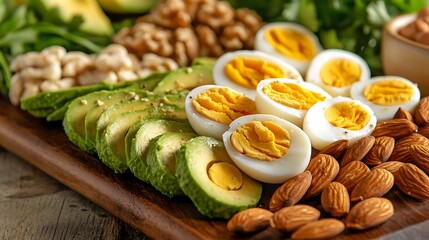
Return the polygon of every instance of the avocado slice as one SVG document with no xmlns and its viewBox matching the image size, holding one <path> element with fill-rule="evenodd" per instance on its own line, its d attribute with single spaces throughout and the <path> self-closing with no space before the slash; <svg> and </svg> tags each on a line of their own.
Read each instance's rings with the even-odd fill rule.
<svg viewBox="0 0 429 240">
<path fill-rule="evenodd" d="M 21 110 L 26 110 L 44 108 L 51 108 L 56 109 L 61 107 L 67 102 L 77 97 L 96 91 L 110 89 L 111 85 L 102 83 L 98 84 L 85 86 L 74 87 L 69 89 L 59 91 L 51 92 L 44 92 L 21 100 L 20 104 Z"/>
<path fill-rule="evenodd" d="M 164 133 L 169 132 L 182 132 L 195 133 L 194 131 L 188 122 L 155 118 L 145 120 L 143 123 L 135 123 L 140 124 L 140 128 L 137 131 L 134 138 L 132 140 L 131 147 L 130 156 L 127 160 L 127 164 L 132 173 L 139 179 L 145 182 L 149 182 L 148 173 L 148 165 L 146 161 L 146 150 L 148 146 L 150 140 Z"/>
<path fill-rule="evenodd" d="M 86 144 L 85 137 L 85 129 L 84 125 L 85 117 L 87 113 L 92 107 L 97 106 L 103 106 L 105 101 L 109 101 L 114 96 L 128 101 L 133 99 L 137 96 L 140 97 L 140 94 L 144 96 L 147 95 L 145 91 L 138 93 L 136 91 L 126 90 L 114 90 L 116 91 L 100 90 L 102 91 L 93 92 L 89 94 L 79 97 L 75 99 L 70 103 L 66 112 L 62 123 L 66 134 L 70 141 L 84 151 L 91 154 L 95 153 L 94 149 Z"/>
<path fill-rule="evenodd" d="M 262 192 L 262 187 L 261 183 L 249 177 L 239 170 L 234 164 L 227 153 L 222 142 L 212 137 L 200 136 L 190 140 L 183 145 L 176 154 L 176 175 L 180 186 L 184 193 L 190 198 L 201 214 L 211 218 L 221 218 L 228 219 L 237 212 L 247 208 L 256 206 L 260 199 Z"/>
<path fill-rule="evenodd" d="M 34 109 L 26 110 L 33 116 L 39 118 L 44 118 L 51 114 L 51 113 L 55 111 L 55 109 L 49 108 L 40 108 L 38 109 Z"/>
<path fill-rule="evenodd" d="M 122 113 L 128 111 L 140 110 L 145 108 L 155 106 L 161 106 L 165 104 L 175 105 L 177 106 L 184 107 L 185 98 L 188 92 L 186 91 L 177 91 L 173 93 L 160 93 L 155 95 L 151 97 L 146 98 L 142 98 L 138 101 L 126 102 L 119 102 L 109 107 L 103 112 L 101 114 L 96 123 L 96 128 L 91 128 L 96 130 L 95 135 L 95 145 L 96 149 L 98 149 L 97 145 L 103 132 L 111 121 L 116 117 Z M 181 119 L 187 119 L 185 117 Z"/>
<path fill-rule="evenodd" d="M 196 65 L 189 67 L 179 69 L 170 73 L 162 79 L 154 89 L 153 91 L 156 92 L 171 90 L 185 90 L 183 89 L 189 90 L 201 85 L 214 84 L 213 76 L 213 65 Z"/>
<path fill-rule="evenodd" d="M 147 176 L 152 186 L 166 196 L 171 197 L 184 194 L 179 186 L 175 175 L 176 169 L 176 153 L 180 146 L 192 138 L 196 137 L 197 135 L 192 133 L 174 132 L 169 132 L 160 135 L 150 141 L 147 150 L 146 160 L 148 164 Z"/>
<path fill-rule="evenodd" d="M 63 106 L 56 109 L 52 112 L 46 117 L 46 120 L 50 122 L 56 121 L 60 121 L 63 120 L 65 114 L 67 110 L 69 105 L 70 105 L 73 100 L 73 99 L 65 103 L 64 104 Z"/>
<path fill-rule="evenodd" d="M 125 137 L 128 130 L 134 123 L 151 115 L 155 111 L 153 106 L 142 110 L 133 111 L 129 112 L 125 112 L 121 114 L 117 117 L 108 125 L 100 139 L 97 152 L 100 160 L 117 173 L 124 173 L 128 168 L 126 163 L 125 146 Z"/>
<path fill-rule="evenodd" d="M 196 57 L 198 58 L 194 58 L 191 64 L 192 66 L 195 65 L 214 65 L 216 63 L 217 59 L 218 58 L 208 57 Z"/>
</svg>

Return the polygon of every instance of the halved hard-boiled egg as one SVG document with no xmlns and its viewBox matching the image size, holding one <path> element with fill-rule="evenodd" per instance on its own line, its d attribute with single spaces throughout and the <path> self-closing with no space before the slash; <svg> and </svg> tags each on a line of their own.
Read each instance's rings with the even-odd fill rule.
<svg viewBox="0 0 429 240">
<path fill-rule="evenodd" d="M 301 128 L 303 120 L 309 108 L 319 101 L 323 101 L 332 97 L 328 93 L 316 85 L 311 83 L 298 81 L 291 79 L 279 78 L 277 79 L 267 79 L 260 82 L 257 87 L 255 100 L 257 109 L 259 113 L 271 114 L 287 120 Z"/>
<path fill-rule="evenodd" d="M 185 101 L 185 109 L 187 116 L 187 118 L 194 130 L 200 135 L 213 137 L 218 139 L 222 139 L 222 134 L 227 131 L 231 122 L 237 118 L 246 115 L 256 113 L 256 105 L 253 100 L 238 92 L 230 88 L 213 85 L 204 85 L 193 89 L 188 94 Z"/>
<path fill-rule="evenodd" d="M 375 127 L 377 122 L 377 119 L 372 109 L 362 102 L 346 97 L 338 96 L 317 103 L 309 109 L 304 119 L 303 125 L 303 129 L 310 139 L 312 145 L 315 149 L 320 150 L 335 141 L 344 139 L 349 140 L 350 145 L 360 138 L 371 134 Z"/>
<path fill-rule="evenodd" d="M 304 75 L 311 61 L 322 49 L 322 47 L 316 35 L 301 25 L 295 23 L 279 22 L 275 22 L 264 25 L 257 33 L 255 37 L 255 49 L 269 54 L 278 57 L 296 68 L 300 73 Z"/>
<path fill-rule="evenodd" d="M 270 78 L 286 78 L 297 79 L 301 81 L 303 80 L 301 75 L 294 67 L 279 59 L 259 51 L 241 50 L 240 51 L 230 52 L 223 55 L 217 60 L 214 66 L 213 73 L 214 82 L 217 85 L 229 87 L 244 94 L 250 98 L 254 99 L 257 84 L 262 80 Z"/>
<path fill-rule="evenodd" d="M 231 123 L 228 130 L 223 135 L 223 141 L 226 149 L 229 155 L 236 165 L 245 173 L 253 178 L 262 182 L 277 184 L 285 181 L 304 171 L 308 165 L 311 155 L 311 144 L 309 139 L 302 129 L 287 121 L 276 116 L 265 114 L 254 114 L 245 116 L 238 118 Z"/>
<path fill-rule="evenodd" d="M 378 76 L 370 79 L 370 81 L 364 82 L 359 82 L 352 85 L 350 92 L 353 99 L 356 99 L 368 105 L 374 112 L 378 121 L 384 121 L 393 118 L 399 107 L 401 107 L 412 113 L 418 104 L 419 103 L 421 94 L 419 89 L 416 84 L 405 78 L 397 76 Z"/>
<path fill-rule="evenodd" d="M 350 96 L 350 88 L 352 84 L 357 82 L 368 81 L 370 77 L 370 70 L 367 63 L 357 54 L 345 50 L 335 49 L 328 49 L 320 52 L 312 61 L 308 69 L 306 76 L 306 81 L 317 85 L 333 96 Z"/>
</svg>

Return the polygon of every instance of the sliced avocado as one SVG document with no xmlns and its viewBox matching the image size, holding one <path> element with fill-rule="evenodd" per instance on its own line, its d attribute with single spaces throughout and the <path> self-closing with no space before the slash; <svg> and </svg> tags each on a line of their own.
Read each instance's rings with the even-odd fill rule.
<svg viewBox="0 0 429 240">
<path fill-rule="evenodd" d="M 55 109 L 49 108 L 40 108 L 38 109 L 34 109 L 26 110 L 33 116 L 39 118 L 44 118 L 51 114 L 51 113 L 55 111 Z"/>
<path fill-rule="evenodd" d="M 170 73 L 162 79 L 154 89 L 154 92 L 157 92 L 171 90 L 182 90 L 186 89 L 189 90 L 201 85 L 214 84 L 213 77 L 213 65 L 195 65 L 193 66 L 179 69 Z"/>
<path fill-rule="evenodd" d="M 147 0 L 143 1 L 139 0 L 98 0 L 98 2 L 102 8 L 108 12 L 126 14 L 132 13 L 133 14 L 142 14 L 147 12 L 158 3 L 158 0 Z"/>
<path fill-rule="evenodd" d="M 194 131 L 188 122 L 151 118 L 153 119 L 148 119 L 144 122 L 143 122 L 133 138 L 131 147 L 130 158 L 127 158 L 127 164 L 129 168 L 134 175 L 141 180 L 145 182 L 150 182 L 147 176 L 148 166 L 146 160 L 146 150 L 150 140 L 156 137 L 161 134 L 168 132 L 182 132 L 195 133 Z"/>
<path fill-rule="evenodd" d="M 154 110 L 150 108 L 145 108 L 147 109 L 128 112 L 124 112 L 117 117 L 108 125 L 100 139 L 97 152 L 100 159 L 109 167 L 118 173 L 124 173 L 128 168 L 126 163 L 125 146 L 125 137 L 128 130 L 133 124 L 139 120 L 143 119 L 150 115 Z"/>
<path fill-rule="evenodd" d="M 87 147 L 91 149 L 96 150 L 96 141 L 97 127 L 97 123 L 101 116 L 103 112 L 104 112 L 112 106 L 126 103 L 132 105 L 137 105 L 132 110 L 137 110 L 146 108 L 152 104 L 154 97 L 147 94 L 149 92 L 140 92 L 140 90 L 134 91 L 140 93 L 134 97 L 131 101 L 129 98 L 126 98 L 122 95 L 113 95 L 109 98 L 103 101 L 104 104 L 100 106 L 99 105 L 95 105 L 88 109 L 87 113 L 84 120 L 85 134 L 85 139 Z M 142 99 L 145 99 L 145 102 L 141 102 Z"/>
<path fill-rule="evenodd" d="M 207 57 L 196 57 L 198 58 L 194 58 L 191 64 L 192 66 L 195 65 L 214 65 L 217 60 L 217 58 Z"/>
<path fill-rule="evenodd" d="M 103 107 L 104 101 L 107 101 L 115 96 L 116 97 L 121 96 L 121 98 L 128 101 L 133 99 L 140 94 L 135 91 L 127 90 L 118 90 L 112 91 L 102 90 L 85 95 L 77 98 L 72 101 L 69 106 L 64 116 L 63 122 L 63 126 L 66 134 L 71 142 L 76 145 L 82 150 L 91 154 L 95 153 L 94 149 L 87 145 L 85 139 L 85 117 L 89 109 L 95 106 Z M 143 92 L 141 94 L 145 95 L 147 93 Z"/>
<path fill-rule="evenodd" d="M 179 187 L 177 179 L 175 175 L 176 169 L 176 153 L 183 143 L 197 136 L 195 133 L 168 132 L 158 136 L 151 140 L 147 148 L 146 160 L 148 164 L 148 168 L 147 175 L 151 185 L 163 194 L 169 197 L 180 195 L 184 195 L 180 187 Z"/>
<path fill-rule="evenodd" d="M 89 129 L 95 129 L 95 146 L 97 150 L 97 145 L 103 133 L 107 126 L 112 120 L 123 112 L 139 110 L 146 108 L 146 107 L 159 106 L 166 104 L 170 104 L 179 106 L 184 107 L 184 101 L 188 91 L 180 91 L 173 93 L 158 94 L 151 97 L 149 94 L 148 98 L 142 98 L 136 101 L 128 102 L 123 102 L 117 103 L 109 107 L 103 112 L 101 114 L 96 123 L 96 127 L 94 128 L 90 127 Z M 93 137 L 93 134 L 88 136 Z"/>
<path fill-rule="evenodd" d="M 237 212 L 247 208 L 256 206 L 262 194 L 262 187 L 261 183 L 249 177 L 239 170 L 234 164 L 227 153 L 222 142 L 213 138 L 204 136 L 200 136 L 190 140 L 181 147 L 176 154 L 176 175 L 180 186 L 184 193 L 190 198 L 201 214 L 211 218 L 221 218 L 228 219 Z"/>
<path fill-rule="evenodd" d="M 153 90 L 158 84 L 169 72 L 167 71 L 163 72 L 155 72 L 146 77 L 142 79 L 139 79 L 135 81 L 127 82 L 129 84 L 128 88 L 136 88 L 150 91 L 154 91 Z"/>
<path fill-rule="evenodd" d="M 98 84 L 85 86 L 74 87 L 69 89 L 59 91 L 51 92 L 44 92 L 21 100 L 20 106 L 22 110 L 36 109 L 43 108 L 52 108 L 56 109 L 61 107 L 68 101 L 77 97 L 93 92 L 101 90 L 109 89 L 112 87 L 107 84 L 102 83 Z"/>
<path fill-rule="evenodd" d="M 67 102 L 61 107 L 56 109 L 52 112 L 46 117 L 46 120 L 50 122 L 55 121 L 59 121 L 63 120 L 65 114 L 67 110 L 69 105 L 70 105 L 73 100 L 73 99 Z"/>
</svg>

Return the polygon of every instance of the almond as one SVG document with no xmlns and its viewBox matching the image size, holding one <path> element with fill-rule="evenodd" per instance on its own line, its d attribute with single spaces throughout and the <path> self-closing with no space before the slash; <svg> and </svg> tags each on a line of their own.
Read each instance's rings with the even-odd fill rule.
<svg viewBox="0 0 429 240">
<path fill-rule="evenodd" d="M 395 113 L 393 118 L 396 119 L 406 119 L 412 122 L 413 122 L 413 118 L 410 112 L 404 108 L 403 107 L 399 107 L 396 113 Z"/>
<path fill-rule="evenodd" d="M 407 163 L 400 168 L 395 172 L 395 185 L 404 193 L 412 197 L 419 199 L 429 199 L 429 178 L 423 171 L 413 164 Z"/>
<path fill-rule="evenodd" d="M 249 233 L 259 231 L 265 228 L 269 225 L 269 221 L 274 213 L 262 208 L 250 208 L 239 212 L 233 215 L 227 223 L 227 230 L 232 232 L 239 233 Z"/>
<path fill-rule="evenodd" d="M 372 168 L 372 170 L 379 169 L 384 169 L 392 173 L 393 174 L 401 167 L 405 164 L 405 163 L 397 161 L 387 161 L 389 162 L 385 162 Z"/>
<path fill-rule="evenodd" d="M 364 158 L 363 162 L 368 165 L 377 165 L 382 163 L 388 160 L 388 159 L 392 153 L 395 145 L 395 139 L 391 137 L 387 136 L 381 136 L 383 137 L 378 137 L 376 138 L 373 146 L 371 149 Z"/>
<path fill-rule="evenodd" d="M 361 230 L 370 228 L 381 224 L 385 222 L 392 217 L 394 213 L 394 209 L 392 204 L 389 200 L 385 198 L 374 197 L 362 201 L 358 203 L 351 209 L 349 214 L 346 219 L 346 227 L 350 229 L 354 229 Z"/>
<path fill-rule="evenodd" d="M 416 165 L 421 169 L 427 174 L 429 174 L 429 146 L 421 145 L 411 145 L 409 151 L 415 165 Z"/>
<path fill-rule="evenodd" d="M 300 228 L 291 235 L 291 239 L 329 239 L 334 237 L 340 234 L 344 231 L 345 227 L 344 223 L 338 219 L 332 218 L 325 218 L 318 221 L 310 223 Z"/>
<path fill-rule="evenodd" d="M 348 164 L 340 169 L 338 174 L 334 181 L 342 183 L 346 188 L 349 193 L 351 193 L 351 192 L 355 186 L 366 174 L 370 172 L 370 170 L 367 165 L 360 161 L 353 161 Z"/>
<path fill-rule="evenodd" d="M 305 194 L 309 187 L 311 183 L 312 177 L 311 173 L 308 171 L 304 171 L 304 172 L 288 180 L 277 189 L 272 196 L 270 200 L 269 207 L 270 211 L 274 212 L 277 211 L 283 207 L 291 206 L 296 204 Z"/>
<path fill-rule="evenodd" d="M 371 135 L 375 137 L 388 136 L 398 139 L 409 135 L 417 131 L 417 126 L 412 122 L 407 119 L 391 119 L 378 123 Z"/>
<path fill-rule="evenodd" d="M 394 178 L 393 174 L 383 168 L 373 170 L 369 173 L 356 185 L 351 194 L 351 201 L 357 201 L 367 199 L 373 197 L 380 197 L 387 193 L 393 187 L 394 183 Z"/>
<path fill-rule="evenodd" d="M 320 211 L 313 207 L 308 205 L 293 205 L 295 206 L 285 207 L 278 211 L 274 213 L 270 221 L 270 226 L 275 229 L 284 232 L 291 232 L 311 222 L 317 221 L 320 216 Z"/>
<path fill-rule="evenodd" d="M 343 157 L 341 161 L 340 166 L 342 167 L 353 161 L 361 161 L 370 150 L 372 147 L 375 141 L 375 137 L 371 136 L 366 136 L 361 138 L 354 143 L 348 148 Z"/>
<path fill-rule="evenodd" d="M 417 133 L 412 134 L 396 141 L 395 146 L 389 160 L 390 161 L 410 162 L 412 161 L 411 156 L 409 152 L 409 146 L 413 144 L 417 144 L 429 146 L 429 139 Z"/>
<path fill-rule="evenodd" d="M 348 214 L 350 209 L 350 200 L 348 192 L 346 187 L 342 184 L 338 182 L 332 182 L 322 191 L 321 198 L 321 204 L 325 212 L 329 213 L 333 217 L 342 217 Z"/>
<path fill-rule="evenodd" d="M 335 158 L 329 155 L 323 154 L 319 154 L 310 160 L 307 170 L 311 172 L 312 178 L 311 184 L 306 193 L 304 197 L 305 199 L 310 198 L 317 195 L 321 193 L 324 188 L 335 178 L 338 173 L 339 169 L 339 165 Z"/>
<path fill-rule="evenodd" d="M 323 154 L 327 154 L 332 156 L 338 161 L 340 161 L 342 158 L 347 149 L 348 144 L 348 140 L 346 139 L 340 139 L 342 140 L 338 140 L 330 144 L 324 148 L 318 153 Z"/>
<path fill-rule="evenodd" d="M 418 133 L 426 137 L 427 138 L 429 138 L 429 124 L 425 124 L 427 125 L 421 126 L 418 128 Z"/>
<path fill-rule="evenodd" d="M 425 96 L 427 97 L 422 98 L 416 108 L 414 112 L 414 117 L 415 121 L 418 126 L 422 126 L 428 123 L 429 123 L 429 96 Z"/>
</svg>

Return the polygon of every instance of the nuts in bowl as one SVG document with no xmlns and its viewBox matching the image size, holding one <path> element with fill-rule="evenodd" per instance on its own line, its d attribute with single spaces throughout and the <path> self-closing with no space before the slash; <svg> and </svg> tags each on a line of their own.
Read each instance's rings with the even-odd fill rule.
<svg viewBox="0 0 429 240">
<path fill-rule="evenodd" d="M 418 84 L 419 89 L 421 90 L 422 96 L 429 96 L 429 74 L 426 67 L 429 65 L 429 10 L 426 8 L 417 13 L 413 14 L 402 15 L 392 18 L 385 26 L 383 30 L 381 56 L 385 75 L 392 75 L 401 76 L 410 80 Z M 428 35 L 428 42 L 425 44 L 422 37 Z"/>
</svg>

